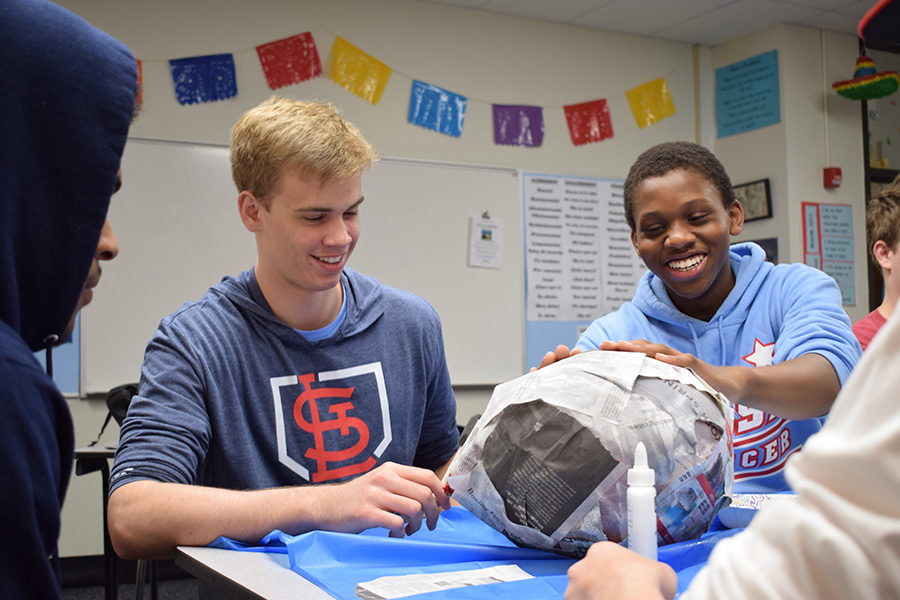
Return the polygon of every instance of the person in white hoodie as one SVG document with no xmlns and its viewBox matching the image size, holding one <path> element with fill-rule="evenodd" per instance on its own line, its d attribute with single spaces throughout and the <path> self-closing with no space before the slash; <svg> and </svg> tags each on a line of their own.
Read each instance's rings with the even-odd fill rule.
<svg viewBox="0 0 900 600">
<path fill-rule="evenodd" d="M 895 314 L 879 332 L 835 402 L 824 428 L 805 443 L 805 450 L 787 464 L 787 478 L 798 498 L 774 503 L 762 510 L 743 532 L 717 543 L 706 566 L 694 577 L 681 600 L 717 598 L 761 600 L 771 598 L 845 599 L 849 598 L 892 599 L 900 597 L 900 463 L 900 412 L 897 403 L 897 391 L 900 387 L 900 321 Z M 610 541 L 592 545 L 585 558 L 570 568 L 566 599 L 571 600 L 675 597 L 676 575 L 666 564 L 648 560 Z"/>
</svg>

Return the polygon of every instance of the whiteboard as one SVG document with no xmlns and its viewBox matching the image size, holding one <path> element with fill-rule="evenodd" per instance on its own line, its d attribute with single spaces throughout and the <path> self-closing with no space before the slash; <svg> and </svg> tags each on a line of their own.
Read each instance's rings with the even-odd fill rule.
<svg viewBox="0 0 900 600">
<path fill-rule="evenodd" d="M 363 177 L 364 204 L 361 209 L 361 238 L 348 265 L 389 285 L 418 293 L 434 306 L 442 320 L 448 364 L 453 385 L 492 385 L 521 375 L 524 370 L 524 269 L 519 175 L 516 170 L 385 158 Z M 138 380 L 144 349 L 159 321 L 186 301 L 198 299 L 225 274 L 234 275 L 254 265 L 256 254 L 254 236 L 244 228 L 237 213 L 237 194 L 231 180 L 227 147 L 134 139 L 128 141 L 122 163 L 123 186 L 110 205 L 109 218 L 120 242 L 120 256 L 107 264 L 93 302 L 83 311 L 82 350 L 83 387 L 87 393 L 104 392 L 117 385 Z M 486 210 L 504 225 L 502 267 L 498 270 L 467 267 L 469 217 L 478 217 Z"/>
</svg>

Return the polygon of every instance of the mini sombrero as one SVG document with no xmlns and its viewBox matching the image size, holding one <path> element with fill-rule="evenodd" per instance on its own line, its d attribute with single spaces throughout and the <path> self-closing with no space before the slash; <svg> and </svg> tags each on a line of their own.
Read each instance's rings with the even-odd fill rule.
<svg viewBox="0 0 900 600">
<path fill-rule="evenodd" d="M 868 100 L 883 97 L 894 93 L 900 86 L 900 79 L 896 71 L 887 71 L 877 72 L 873 62 L 869 56 L 862 54 L 857 59 L 853 79 L 839 81 L 832 84 L 833 89 L 841 96 L 855 100 Z"/>
</svg>

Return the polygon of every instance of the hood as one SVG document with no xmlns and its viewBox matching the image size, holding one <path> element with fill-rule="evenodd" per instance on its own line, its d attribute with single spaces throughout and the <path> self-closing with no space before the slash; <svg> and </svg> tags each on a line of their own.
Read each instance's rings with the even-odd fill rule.
<svg viewBox="0 0 900 600">
<path fill-rule="evenodd" d="M 90 268 L 108 208 L 133 111 L 137 86 L 136 63 L 128 48 L 69 11 L 44 0 L 3 0 L 0 4 L 0 195 L 0 318 L 20 335 L 33 350 L 38 349 L 46 337 L 64 333 Z"/>
<path fill-rule="evenodd" d="M 382 289 L 376 280 L 346 267 L 341 276 L 341 283 L 347 294 L 346 318 L 340 328 L 337 336 L 310 343 L 315 346 L 324 346 L 344 338 L 350 337 L 365 330 L 377 321 L 384 312 Z M 217 286 L 210 289 L 213 294 L 220 294 L 249 314 L 251 314 L 286 342 L 295 343 L 302 339 L 294 331 L 275 316 L 260 289 L 256 280 L 254 268 L 240 273 L 237 277 L 225 276 Z"/>
<path fill-rule="evenodd" d="M 727 325 L 732 319 L 743 320 L 746 316 L 746 304 L 752 302 L 755 295 L 753 291 L 761 285 L 761 279 L 757 277 L 761 269 L 770 269 L 774 265 L 765 262 L 765 251 L 754 243 L 733 244 L 730 249 L 730 262 L 736 278 L 734 287 L 716 313 L 708 323 L 700 320 L 687 317 L 674 306 L 661 279 L 648 270 L 641 278 L 633 302 L 640 311 L 653 318 L 680 328 L 687 328 L 701 330 L 710 324 Z"/>
</svg>

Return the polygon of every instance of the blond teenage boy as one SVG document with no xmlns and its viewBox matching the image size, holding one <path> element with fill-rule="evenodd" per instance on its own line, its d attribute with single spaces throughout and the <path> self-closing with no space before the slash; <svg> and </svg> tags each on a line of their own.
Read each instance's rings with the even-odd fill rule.
<svg viewBox="0 0 900 600">
<path fill-rule="evenodd" d="M 346 267 L 360 235 L 361 175 L 374 161 L 374 152 L 358 131 L 330 105 L 273 97 L 243 115 L 232 132 L 231 160 L 239 217 L 258 243 L 256 266 L 211 288 L 206 295 L 163 320 L 147 348 L 139 391 L 124 423 L 112 477 L 108 522 L 115 548 L 122 557 L 170 556 L 177 545 L 206 545 L 220 535 L 253 542 L 275 528 L 293 534 L 315 529 L 354 532 L 381 525 L 395 537 L 416 531 L 424 520 L 432 529 L 442 508 L 450 507 L 439 478 L 458 446 L 454 397 L 450 385 L 438 315 L 422 298 L 383 285 Z"/>
</svg>

